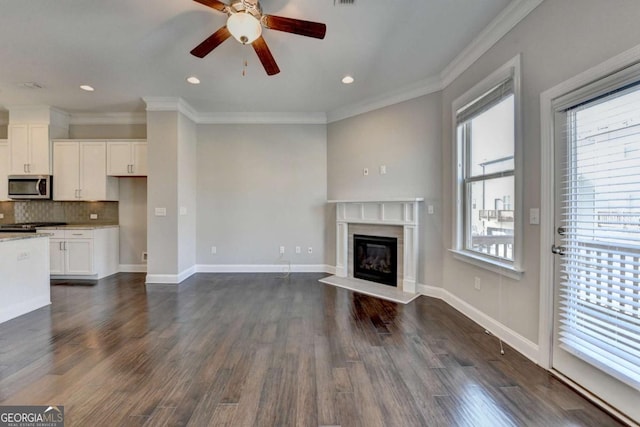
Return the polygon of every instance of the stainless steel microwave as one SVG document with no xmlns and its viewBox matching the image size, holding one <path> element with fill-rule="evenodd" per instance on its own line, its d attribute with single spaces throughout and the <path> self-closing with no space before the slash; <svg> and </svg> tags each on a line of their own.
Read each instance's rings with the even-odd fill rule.
<svg viewBox="0 0 640 427">
<path fill-rule="evenodd" d="M 52 177 L 49 175 L 12 175 L 8 177 L 8 192 L 9 198 L 18 200 L 27 199 L 51 199 L 52 181 Z"/>
</svg>

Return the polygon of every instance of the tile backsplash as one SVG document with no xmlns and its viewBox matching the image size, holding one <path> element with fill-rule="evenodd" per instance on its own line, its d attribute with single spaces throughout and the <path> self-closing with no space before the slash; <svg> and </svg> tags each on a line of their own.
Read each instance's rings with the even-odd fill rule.
<svg viewBox="0 0 640 427">
<path fill-rule="evenodd" d="M 119 220 L 118 211 L 118 202 L 61 202 L 46 200 L 34 200 L 27 201 L 0 202 L 0 211 L 5 217 L 0 219 L 0 223 L 44 222 L 46 221 L 65 222 L 69 224 L 94 224 L 98 225 L 111 224 L 118 224 Z M 90 214 L 97 214 L 98 218 L 94 220 L 90 219 Z"/>
</svg>

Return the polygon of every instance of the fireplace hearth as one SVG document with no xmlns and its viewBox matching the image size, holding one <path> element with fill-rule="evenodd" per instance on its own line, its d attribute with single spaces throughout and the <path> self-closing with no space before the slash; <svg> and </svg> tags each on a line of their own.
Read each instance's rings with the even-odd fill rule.
<svg viewBox="0 0 640 427">
<path fill-rule="evenodd" d="M 353 273 L 354 277 L 396 287 L 397 283 L 397 238 L 354 234 L 354 244 Z"/>
</svg>

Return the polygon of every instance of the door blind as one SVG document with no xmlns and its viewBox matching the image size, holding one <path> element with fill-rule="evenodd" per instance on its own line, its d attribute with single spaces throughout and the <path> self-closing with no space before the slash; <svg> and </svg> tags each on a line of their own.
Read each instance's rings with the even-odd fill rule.
<svg viewBox="0 0 640 427">
<path fill-rule="evenodd" d="M 564 165 L 561 195 L 561 224 L 564 231 L 560 288 L 559 337 L 562 348 L 640 391 L 640 85 L 635 85 L 603 95 L 565 110 L 567 150 Z"/>
</svg>

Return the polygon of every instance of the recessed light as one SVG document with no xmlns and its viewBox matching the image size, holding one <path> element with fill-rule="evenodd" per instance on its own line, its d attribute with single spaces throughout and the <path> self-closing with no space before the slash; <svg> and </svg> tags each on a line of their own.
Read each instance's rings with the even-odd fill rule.
<svg viewBox="0 0 640 427">
<path fill-rule="evenodd" d="M 346 84 L 350 84 L 354 82 L 354 78 L 352 76 L 348 75 L 347 75 L 346 76 L 342 78 L 342 83 Z"/>
<path fill-rule="evenodd" d="M 200 80 L 196 77 L 195 76 L 191 76 L 186 79 L 186 80 L 188 83 L 193 84 L 195 85 L 200 84 Z"/>
<path fill-rule="evenodd" d="M 92 86 L 88 85 L 81 85 L 80 88 L 85 91 L 89 92 L 93 92 L 95 90 Z"/>
</svg>

